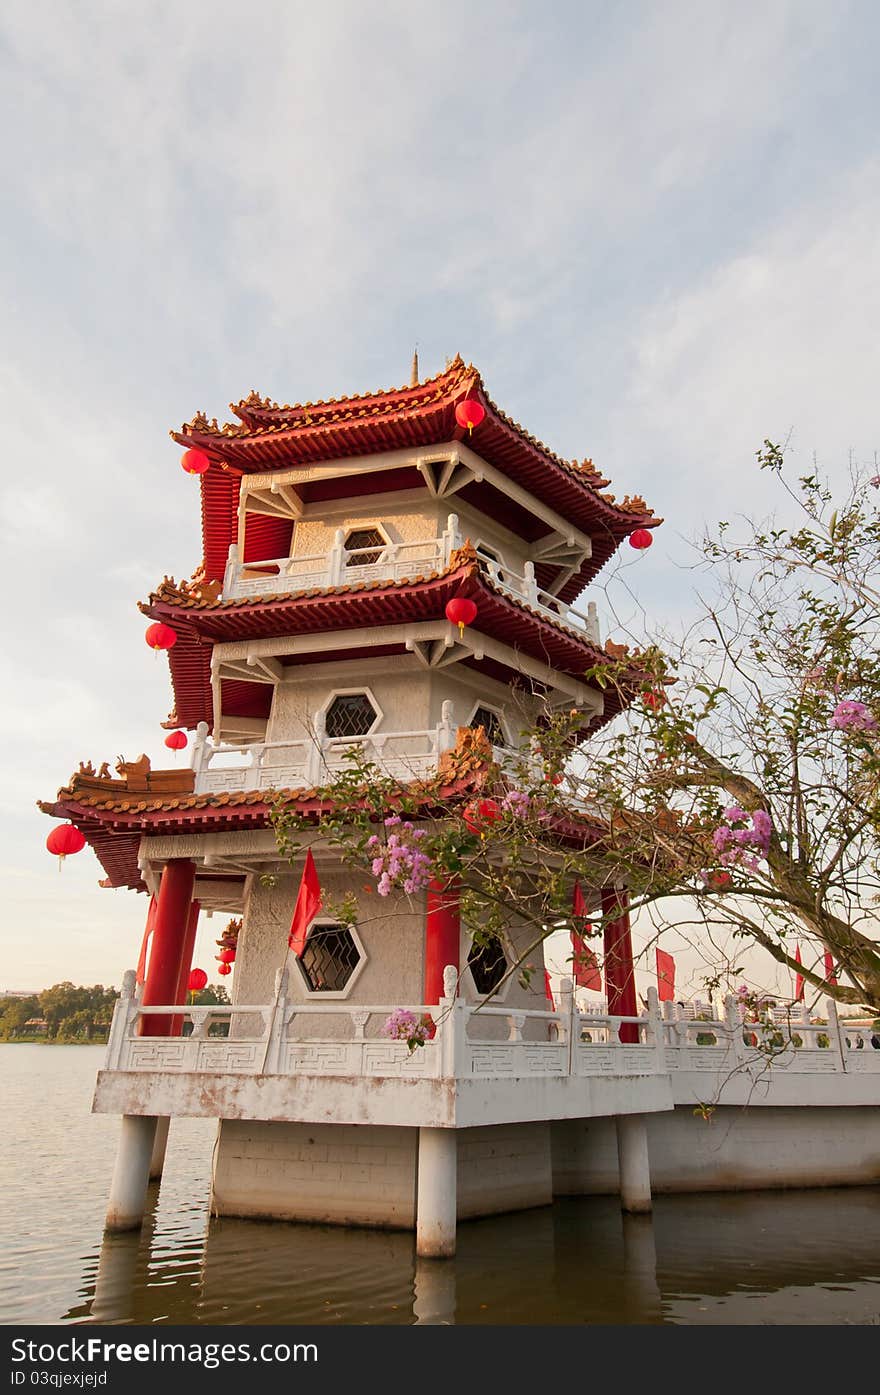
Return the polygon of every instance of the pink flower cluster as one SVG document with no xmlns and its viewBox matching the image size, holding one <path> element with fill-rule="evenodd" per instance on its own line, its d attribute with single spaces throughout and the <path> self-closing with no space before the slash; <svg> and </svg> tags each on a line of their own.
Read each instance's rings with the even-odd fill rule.
<svg viewBox="0 0 880 1395">
<path fill-rule="evenodd" d="M 856 700 L 841 700 L 836 706 L 829 722 L 830 728 L 848 732 L 873 732 L 877 730 L 878 726 L 877 720 L 864 703 Z"/>
<path fill-rule="evenodd" d="M 416 829 L 411 822 L 405 822 L 397 815 L 391 815 L 384 820 L 385 827 L 399 830 L 388 835 L 384 843 L 376 834 L 369 838 L 366 846 L 374 855 L 371 862 L 371 871 L 378 880 L 377 891 L 380 896 L 388 896 L 395 887 L 410 895 L 427 888 L 431 878 L 431 858 L 418 847 L 426 835 L 424 830 Z"/>
<path fill-rule="evenodd" d="M 501 809 L 517 817 L 523 817 L 528 812 L 531 802 L 530 796 L 522 790 L 510 789 L 503 797 L 501 801 Z"/>
<path fill-rule="evenodd" d="M 394 1040 L 406 1041 L 412 1052 L 417 1046 L 423 1046 L 427 1040 L 433 1037 L 436 1025 L 428 1014 L 418 1015 L 409 1010 L 400 1008 L 392 1012 L 381 1028 L 381 1034 Z"/>
<path fill-rule="evenodd" d="M 740 865 L 752 871 L 757 870 L 759 859 L 766 858 L 769 851 L 772 824 L 769 816 L 765 810 L 756 810 L 750 815 L 739 806 L 734 805 L 725 809 L 722 816 L 724 821 L 713 833 L 712 843 L 722 865 Z"/>
</svg>

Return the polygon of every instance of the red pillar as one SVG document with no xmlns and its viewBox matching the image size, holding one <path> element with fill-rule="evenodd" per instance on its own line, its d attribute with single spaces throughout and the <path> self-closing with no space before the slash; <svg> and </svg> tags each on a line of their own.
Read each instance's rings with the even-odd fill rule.
<svg viewBox="0 0 880 1395">
<path fill-rule="evenodd" d="M 191 904 L 182 951 L 180 969 L 174 1003 L 186 1004 L 188 993 L 188 982 L 192 964 L 192 960 L 200 909 L 200 903 L 194 900 Z M 181 1034 L 183 1023 L 183 1017 L 176 1017 L 171 1020 L 174 1024 L 170 1034 L 176 1036 Z"/>
<path fill-rule="evenodd" d="M 427 904 L 425 949 L 424 1000 L 426 1004 L 437 1004 L 443 996 L 443 970 L 448 964 L 459 968 L 460 937 L 459 890 L 458 880 L 453 878 L 448 881 L 431 880 L 427 890 Z"/>
<path fill-rule="evenodd" d="M 607 887 L 602 892 L 602 911 L 605 918 L 604 939 L 605 982 L 609 1015 L 634 1016 L 638 1015 L 634 974 L 632 945 L 627 892 Z M 623 1024 L 618 1031 L 621 1043 L 638 1043 L 638 1027 L 634 1024 Z"/>
<path fill-rule="evenodd" d="M 187 859 L 173 859 L 164 866 L 157 902 L 149 963 L 142 999 L 143 1005 L 173 1005 L 176 1001 L 183 953 L 187 935 L 195 876 L 195 864 Z M 172 1035 L 173 1019 L 169 1016 L 144 1016 L 141 1020 L 141 1034 L 159 1036 Z"/>
</svg>

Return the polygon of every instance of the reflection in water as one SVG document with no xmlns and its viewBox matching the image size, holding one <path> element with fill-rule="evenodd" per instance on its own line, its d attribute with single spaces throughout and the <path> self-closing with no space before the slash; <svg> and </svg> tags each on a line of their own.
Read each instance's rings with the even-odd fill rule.
<svg viewBox="0 0 880 1395">
<path fill-rule="evenodd" d="M 729 1194 L 657 1198 L 655 1216 L 622 1216 L 615 1197 L 567 1199 L 551 1207 L 461 1224 L 457 1257 L 450 1261 L 416 1259 L 412 1233 L 225 1219 L 210 1221 L 201 1244 L 168 1245 L 158 1230 L 103 1239 L 94 1280 L 92 1264 L 84 1276 L 84 1303 L 64 1315 L 71 1321 L 199 1324 L 584 1324 L 877 1322 L 880 1309 L 880 1191 L 874 1188 L 812 1192 Z"/>
<path fill-rule="evenodd" d="M 417 1325 L 451 1325 L 455 1323 L 456 1309 L 456 1283 L 455 1266 L 443 1260 L 415 1258 L 415 1270 L 413 1311 Z"/>
</svg>

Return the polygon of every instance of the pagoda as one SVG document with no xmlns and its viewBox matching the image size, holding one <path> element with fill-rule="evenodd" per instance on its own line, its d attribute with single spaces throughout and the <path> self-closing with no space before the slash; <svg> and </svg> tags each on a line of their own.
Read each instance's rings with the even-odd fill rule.
<svg viewBox="0 0 880 1395">
<path fill-rule="evenodd" d="M 140 1225 L 148 1177 L 160 1174 L 168 1119 L 180 1114 L 218 1118 L 211 1207 L 216 1214 L 414 1228 L 422 1255 L 452 1253 L 457 1218 L 545 1203 L 554 1195 L 551 1124 L 594 1117 L 617 1120 L 623 1202 L 635 1210 L 651 1206 L 643 1115 L 672 1107 L 649 1024 L 622 1031 L 599 1064 L 578 1067 L 565 1012 L 546 1003 L 541 950 L 531 987 L 505 971 L 526 940 L 476 949 L 451 889 L 436 883 L 350 926 L 321 913 L 311 921 L 302 955 L 288 954 L 288 934 L 302 870 L 281 856 L 271 818 L 279 803 L 321 826 L 326 788 L 355 744 L 383 771 L 403 781 L 439 780 L 445 799 L 473 797 L 489 764 L 503 764 L 541 708 L 577 711 L 586 735 L 615 716 L 621 699 L 584 676 L 620 651 L 601 642 L 596 606 L 574 604 L 623 542 L 661 522 L 639 497 L 616 500 L 593 462 L 562 460 L 492 402 L 477 370 L 457 357 L 436 377 L 366 395 L 284 407 L 253 392 L 231 408 L 236 420 L 221 426 L 200 414 L 172 435 L 199 473 L 203 559 L 189 581 L 166 577 L 140 609 L 167 650 L 175 704 L 165 727 L 191 733 L 189 769 L 154 770 L 146 756 L 97 769 L 86 763 L 42 810 L 78 829 L 103 865 L 106 885 L 145 893 L 146 929 L 139 971 L 127 973 L 93 1107 L 122 1115 L 123 1127 L 108 1214 L 111 1229 Z M 187 991 L 199 911 L 235 918 L 233 1012 L 187 1006 Z M 636 1018 L 628 924 L 622 901 L 620 917 L 605 931 L 623 971 L 608 975 L 609 1012 Z M 394 1007 L 438 1007 L 436 1036 L 415 1052 L 381 1034 L 381 1022 Z M 324 903 L 337 902 L 363 881 L 319 835 L 313 847 Z M 447 606 L 469 600 L 470 623 L 452 623 Z M 492 1005 L 477 1023 L 476 1002 Z"/>
</svg>

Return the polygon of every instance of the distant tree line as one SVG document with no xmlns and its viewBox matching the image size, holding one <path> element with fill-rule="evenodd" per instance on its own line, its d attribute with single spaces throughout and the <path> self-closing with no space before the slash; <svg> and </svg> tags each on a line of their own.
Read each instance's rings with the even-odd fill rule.
<svg viewBox="0 0 880 1395">
<path fill-rule="evenodd" d="M 116 988 L 101 985 L 79 986 L 65 980 L 29 997 L 0 997 L 0 1040 L 43 1040 L 57 1042 L 106 1042 L 118 992 Z M 230 1002 L 224 985 L 209 986 L 191 996 L 193 1002 L 198 1005 L 224 1004 Z"/>
</svg>

